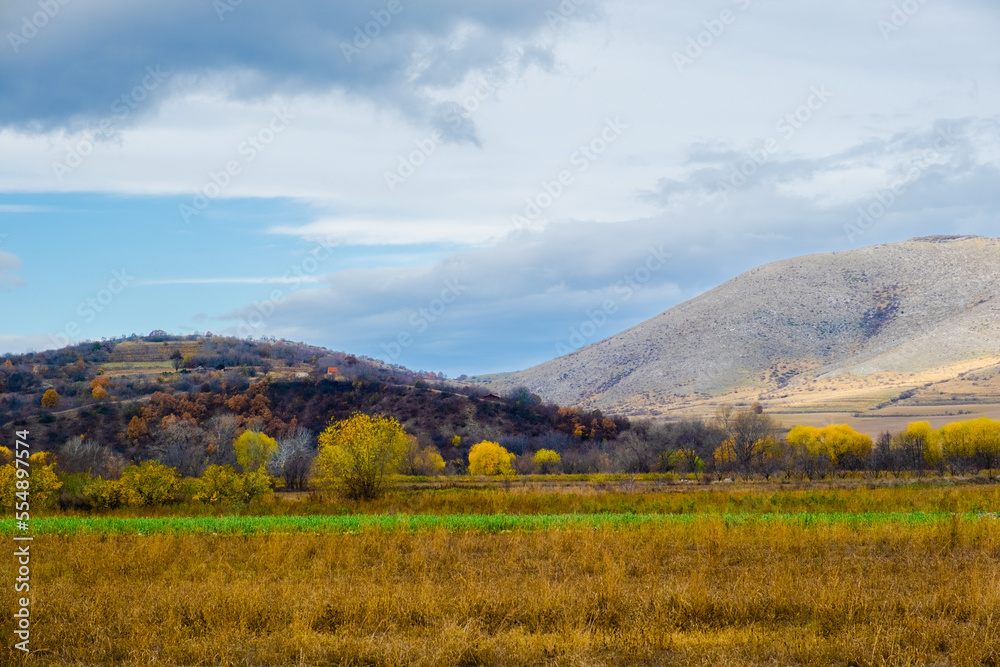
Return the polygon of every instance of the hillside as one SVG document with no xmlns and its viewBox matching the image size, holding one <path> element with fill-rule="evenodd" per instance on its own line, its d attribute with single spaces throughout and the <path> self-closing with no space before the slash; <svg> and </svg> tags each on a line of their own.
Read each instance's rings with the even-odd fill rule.
<svg viewBox="0 0 1000 667">
<path fill-rule="evenodd" d="M 497 392 L 521 384 L 544 398 L 563 404 L 634 414 L 655 414 L 730 401 L 763 399 L 772 407 L 856 410 L 879 405 L 909 388 L 956 380 L 962 373 L 979 372 L 985 382 L 996 377 L 1000 342 L 1000 239 L 976 237 L 927 237 L 844 252 L 799 257 L 758 267 L 628 330 L 560 358 L 520 372 L 480 378 Z M 814 400 L 824 391 L 833 394 Z"/>
<path fill-rule="evenodd" d="M 519 454 L 526 448 L 563 448 L 612 439 L 629 425 L 625 420 L 560 408 L 521 391 L 500 397 L 488 395 L 485 389 L 447 381 L 440 374 L 414 371 L 372 359 L 284 340 L 255 341 L 223 337 L 175 336 L 156 331 L 149 336 L 85 343 L 63 349 L 0 357 L 0 426 L 28 427 L 37 446 L 69 459 L 66 446 L 82 436 L 119 461 L 155 459 L 168 462 L 186 474 L 195 474 L 209 463 L 226 460 L 222 450 L 242 428 L 256 428 L 276 437 L 292 436 L 300 427 L 311 432 L 311 443 L 332 419 L 343 419 L 357 412 L 395 416 L 423 446 L 437 446 L 448 460 L 465 458 L 469 445 L 484 439 L 500 440 Z M 54 402 L 44 400 L 50 391 Z"/>
</svg>

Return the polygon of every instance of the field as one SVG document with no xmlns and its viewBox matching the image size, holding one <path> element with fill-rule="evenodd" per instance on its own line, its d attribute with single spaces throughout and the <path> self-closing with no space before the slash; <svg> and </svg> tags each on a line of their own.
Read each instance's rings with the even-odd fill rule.
<svg viewBox="0 0 1000 667">
<path fill-rule="evenodd" d="M 936 480 L 844 480 L 811 486 L 753 483 L 696 487 L 583 483 L 402 490 L 372 504 L 304 498 L 270 501 L 205 516 L 134 516 L 123 510 L 103 516 L 52 515 L 35 520 L 32 564 L 34 655 L 22 660 L 6 641 L 0 649 L 1 664 L 74 665 L 727 665 L 1000 665 L 1000 486 L 986 481 Z M 4 581 L 13 580 L 12 558 L 0 561 Z M 0 633 L 11 637 L 11 619 L 0 619 Z M 3 605 L 14 606 L 10 587 L 3 587 Z"/>
</svg>

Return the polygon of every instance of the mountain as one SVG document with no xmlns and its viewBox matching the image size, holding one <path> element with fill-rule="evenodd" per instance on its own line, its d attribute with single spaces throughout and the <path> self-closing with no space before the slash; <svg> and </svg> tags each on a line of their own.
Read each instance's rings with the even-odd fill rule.
<svg viewBox="0 0 1000 667">
<path fill-rule="evenodd" d="M 562 404 L 629 414 L 656 414 L 676 408 L 732 398 L 790 404 L 809 402 L 806 394 L 831 388 L 872 401 L 885 400 L 896 388 L 952 379 L 972 369 L 989 368 L 1000 361 L 1000 239 L 964 236 L 935 236 L 835 253 L 805 256 L 760 266 L 615 336 L 524 371 L 480 378 L 498 393 L 522 385 L 546 399 Z"/>
</svg>

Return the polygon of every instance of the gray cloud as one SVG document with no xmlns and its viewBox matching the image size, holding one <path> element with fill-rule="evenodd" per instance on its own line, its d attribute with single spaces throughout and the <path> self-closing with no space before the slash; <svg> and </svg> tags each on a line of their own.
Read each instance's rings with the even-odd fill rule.
<svg viewBox="0 0 1000 667">
<path fill-rule="evenodd" d="M 348 3 L 292 0 L 276 3 L 258 0 L 205 2 L 198 0 L 154 0 L 137 4 L 102 0 L 66 4 L 34 32 L 22 23 L 40 11 L 36 0 L 14 0 L 5 4 L 0 19 L 6 38 L 0 63 L 0 126 L 35 131 L 84 124 L 107 116 L 114 101 L 141 83 L 147 65 L 169 72 L 174 91 L 224 77 L 229 95 L 242 100 L 265 99 L 276 94 L 324 93 L 336 88 L 398 110 L 419 123 L 432 123 L 436 110 L 429 93 L 457 85 L 471 72 L 515 71 L 529 65 L 552 66 L 551 37 L 546 11 L 558 11 L 559 0 L 439 0 L 432 2 L 369 0 Z M 585 0 L 571 20 L 597 16 L 596 0 Z M 454 139 L 472 141 L 476 135 L 468 130 Z M 155 104 L 135 111 L 153 112 Z M 389 13 L 389 5 L 402 11 Z"/>
<path fill-rule="evenodd" d="M 670 187 L 697 195 L 676 201 L 660 216 L 616 223 L 564 221 L 536 231 L 515 233 L 491 247 L 459 253 L 433 266 L 403 269 L 385 268 L 346 272 L 327 277 L 325 286 L 301 290 L 282 302 L 262 328 L 272 333 L 316 341 L 338 348 L 456 374 L 525 368 L 584 344 L 591 344 L 636 324 L 760 264 L 798 255 L 839 250 L 925 235 L 953 233 L 995 235 L 1000 223 L 1000 194 L 994 186 L 1000 174 L 997 162 L 976 155 L 977 138 L 993 127 L 992 121 L 938 122 L 927 128 L 863 142 L 825 158 L 776 161 L 725 204 L 704 195 L 714 193 L 715 179 L 724 176 L 733 151 L 702 152 L 702 161 L 720 165 L 696 170 Z M 809 181 L 835 170 L 869 163 L 883 165 L 887 179 L 852 197 L 835 201 L 789 191 L 783 186 L 799 180 Z M 859 215 L 893 179 L 906 177 L 907 185 L 882 215 L 860 232 L 847 234 Z M 941 149 L 939 163 L 913 173 L 908 160 L 934 146 L 941 129 L 950 127 L 953 140 Z M 625 280 L 643 266 L 652 249 L 671 257 L 626 297 Z M 450 281 L 459 281 L 463 292 L 431 321 L 421 311 L 430 309 Z M 232 322 L 248 316 L 249 309 L 227 314 Z M 593 335 L 573 338 L 588 321 Z M 615 306 L 613 313 L 601 313 L 609 298 Z"/>
</svg>

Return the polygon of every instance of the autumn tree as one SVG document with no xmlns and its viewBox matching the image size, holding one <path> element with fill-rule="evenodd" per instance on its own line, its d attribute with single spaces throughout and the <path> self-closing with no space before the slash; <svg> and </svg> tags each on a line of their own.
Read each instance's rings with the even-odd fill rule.
<svg viewBox="0 0 1000 667">
<path fill-rule="evenodd" d="M 414 436 L 407 435 L 407 450 L 404 456 L 400 471 L 405 475 L 430 476 L 435 475 L 445 468 L 446 464 L 438 449 L 432 445 L 420 447 L 418 439 Z"/>
<path fill-rule="evenodd" d="M 734 410 L 728 407 L 721 408 L 716 417 L 716 422 L 727 437 L 736 468 L 745 473 L 760 466 L 764 450 L 765 439 L 772 436 L 776 428 L 772 418 L 763 411 L 758 403 L 752 407 Z"/>
<path fill-rule="evenodd" d="M 30 501 L 33 507 L 50 505 L 54 499 L 54 495 L 63 485 L 54 471 L 56 464 L 51 454 L 42 451 L 29 456 L 30 473 L 24 478 L 25 468 L 18 469 L 12 462 L 0 466 L 0 506 L 13 509 L 17 503 L 24 500 L 16 495 L 27 491 L 30 495 Z"/>
<path fill-rule="evenodd" d="M 377 498 L 385 492 L 390 476 L 398 471 L 407 450 L 408 444 L 405 431 L 400 423 L 394 418 L 356 413 L 347 419 L 339 421 L 331 421 L 330 426 L 319 435 L 319 452 L 313 463 L 313 481 L 320 489 L 335 490 L 350 498 L 367 500 Z"/>
<path fill-rule="evenodd" d="M 199 479 L 200 489 L 193 499 L 208 503 L 222 503 L 249 502 L 255 498 L 270 492 L 272 478 L 261 470 L 239 474 L 230 466 L 223 466 L 213 465 L 208 467 Z"/>
<path fill-rule="evenodd" d="M 893 448 L 901 458 L 902 464 L 905 469 L 922 471 L 935 466 L 941 461 L 941 447 L 938 433 L 934 431 L 927 421 L 910 423 L 904 431 L 894 436 L 892 443 Z"/>
<path fill-rule="evenodd" d="M 514 471 L 512 465 L 515 456 L 498 443 L 490 441 L 483 441 L 472 446 L 470 450 L 468 471 L 470 475 L 502 476 L 514 476 Z"/>
<path fill-rule="evenodd" d="M 137 415 L 132 417 L 127 427 L 126 434 L 127 439 L 136 445 L 141 440 L 147 438 L 149 434 L 148 425 L 145 419 Z"/>
<path fill-rule="evenodd" d="M 534 468 L 538 473 L 545 474 L 551 474 L 560 472 L 562 456 L 557 452 L 549 449 L 541 449 L 536 452 L 532 458 Z"/>
<path fill-rule="evenodd" d="M 93 379 L 90 384 L 92 396 L 99 401 L 108 398 L 109 394 L 107 387 L 110 383 L 110 378 L 106 376 L 98 376 Z"/>
<path fill-rule="evenodd" d="M 53 409 L 57 407 L 61 401 L 61 397 L 55 389 L 49 389 L 45 391 L 41 400 L 41 407 L 48 409 Z"/>
<path fill-rule="evenodd" d="M 792 450 L 797 466 L 811 479 L 824 472 L 830 466 L 837 466 L 842 469 L 855 470 L 862 468 L 871 460 L 874 443 L 870 436 L 858 432 L 848 425 L 830 425 L 822 428 L 803 426 L 794 427 L 789 432 L 786 439 Z"/>
<path fill-rule="evenodd" d="M 261 432 L 247 430 L 239 436 L 233 444 L 236 455 L 237 461 L 244 471 L 255 471 L 262 468 L 266 469 L 267 463 L 278 450 L 278 444 L 275 439 Z"/>
<path fill-rule="evenodd" d="M 134 505 L 161 505 L 173 500 L 175 493 L 180 489 L 180 481 L 176 470 L 157 461 L 146 461 L 139 465 L 131 465 L 123 470 L 120 482 L 123 492 L 127 499 L 125 504 Z"/>
</svg>

